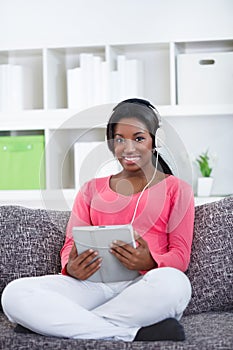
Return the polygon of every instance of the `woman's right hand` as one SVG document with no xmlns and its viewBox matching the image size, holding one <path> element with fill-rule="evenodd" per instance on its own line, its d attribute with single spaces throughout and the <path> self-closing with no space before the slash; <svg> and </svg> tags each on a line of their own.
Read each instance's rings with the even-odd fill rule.
<svg viewBox="0 0 233 350">
<path fill-rule="evenodd" d="M 78 254 L 75 244 L 73 244 L 73 246 L 69 255 L 69 259 L 67 264 L 66 266 L 66 270 L 69 275 L 73 277 L 81 280 L 85 280 L 87 279 L 99 269 L 101 265 L 102 258 L 97 258 L 94 262 L 93 259 L 94 259 L 98 256 L 98 252 L 93 250 L 94 249 L 90 249 L 84 252 L 79 255 Z"/>
</svg>

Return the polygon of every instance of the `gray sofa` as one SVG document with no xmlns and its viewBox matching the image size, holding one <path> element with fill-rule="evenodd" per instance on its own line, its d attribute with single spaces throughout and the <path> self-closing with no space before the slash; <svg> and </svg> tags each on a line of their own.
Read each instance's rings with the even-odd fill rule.
<svg viewBox="0 0 233 350">
<path fill-rule="evenodd" d="M 193 291 L 192 299 L 181 320 L 186 334 L 186 340 L 182 342 L 165 341 L 153 342 L 135 342 L 129 343 L 121 341 L 79 340 L 41 336 L 36 334 L 23 334 L 14 332 L 15 326 L 8 321 L 2 312 L 0 312 L 1 323 L 0 328 L 0 349 L 4 350 L 35 349 L 60 349 L 64 350 L 75 349 L 198 349 L 233 349 L 233 291 L 232 287 L 233 243 L 232 237 L 233 227 L 233 197 L 228 197 L 220 201 L 196 207 L 194 237 L 190 266 L 187 273 L 192 285 Z M 32 276 L 48 274 L 57 274 L 60 270 L 60 263 L 59 252 L 64 242 L 65 230 L 70 212 L 32 209 L 16 206 L 0 206 L 0 228 L 1 240 L 0 271 L 1 275 L 0 288 L 0 293 L 11 280 L 25 276 Z"/>
</svg>

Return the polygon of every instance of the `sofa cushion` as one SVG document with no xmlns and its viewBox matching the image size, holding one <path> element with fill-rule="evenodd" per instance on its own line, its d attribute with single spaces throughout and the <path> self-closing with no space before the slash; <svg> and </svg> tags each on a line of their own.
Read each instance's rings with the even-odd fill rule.
<svg viewBox="0 0 233 350">
<path fill-rule="evenodd" d="M 31 209 L 18 206 L 0 206 L 0 234 L 1 240 L 0 269 L 1 273 L 0 290 L 0 296 L 7 283 L 19 277 L 34 276 L 49 274 L 54 274 L 60 272 L 60 250 L 63 244 L 65 235 L 65 230 L 70 213 L 68 212 L 43 210 L 37 209 Z"/>
<path fill-rule="evenodd" d="M 195 215 L 194 236 L 190 264 L 187 273 L 192 285 L 192 298 L 190 303 L 184 314 L 198 313 L 208 311 L 231 310 L 233 306 L 232 271 L 233 271 L 233 197 L 227 197 L 222 200 L 215 202 L 195 207 Z"/>
</svg>

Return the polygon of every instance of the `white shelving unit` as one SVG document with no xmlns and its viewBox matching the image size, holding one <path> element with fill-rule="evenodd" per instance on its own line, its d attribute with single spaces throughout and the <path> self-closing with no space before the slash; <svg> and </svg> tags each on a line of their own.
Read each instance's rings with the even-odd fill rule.
<svg viewBox="0 0 233 350">
<path fill-rule="evenodd" d="M 0 105 L 0 132 L 23 130 L 42 130 L 45 136 L 46 174 L 46 189 L 42 191 L 0 191 L 1 204 L 21 202 L 27 205 L 44 205 L 40 198 L 42 192 L 50 198 L 49 203 L 57 207 L 55 203 L 61 194 L 71 202 L 75 193 L 74 186 L 74 168 L 73 145 L 77 140 L 91 141 L 99 141 L 104 140 L 105 126 L 113 105 L 119 101 L 108 98 L 105 105 L 97 108 L 93 115 L 93 109 L 82 111 L 78 108 L 74 109 L 68 108 L 67 84 L 67 70 L 78 67 L 80 63 L 80 55 L 84 53 L 90 53 L 100 58 L 107 65 L 110 72 L 117 70 L 117 56 L 123 56 L 128 60 L 137 60 L 143 63 L 143 93 L 141 97 L 151 100 L 157 107 L 162 117 L 168 121 L 179 135 L 191 157 L 203 151 L 208 147 L 212 151 L 217 153 L 218 159 L 213 176 L 217 179 L 213 196 L 224 196 L 233 192 L 232 180 L 233 174 L 233 167 L 230 161 L 233 142 L 232 136 L 233 122 L 233 97 L 229 104 L 220 105 L 214 100 L 213 104 L 203 105 L 179 105 L 177 98 L 178 85 L 177 72 L 177 58 L 179 54 L 225 52 L 233 52 L 233 40 L 226 40 L 210 40 L 183 42 L 163 42 L 147 43 L 147 42 L 124 44 L 65 47 L 54 47 L 18 50 L 0 51 L 0 65 L 19 65 L 23 67 L 24 110 L 2 110 Z M 59 206 L 63 210 L 66 206 L 65 202 Z M 196 185 L 194 173 L 194 190 Z"/>
</svg>

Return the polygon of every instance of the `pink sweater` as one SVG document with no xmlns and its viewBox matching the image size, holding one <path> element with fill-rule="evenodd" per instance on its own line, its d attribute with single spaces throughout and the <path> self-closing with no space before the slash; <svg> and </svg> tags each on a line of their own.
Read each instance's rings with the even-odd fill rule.
<svg viewBox="0 0 233 350">
<path fill-rule="evenodd" d="M 191 186 L 185 182 L 171 175 L 165 179 L 150 188 L 146 189 L 140 200 L 133 226 L 137 233 L 147 241 L 151 254 L 159 267 L 174 267 L 184 272 L 187 268 L 189 263 L 193 233 L 194 215 L 194 200 Z M 72 231 L 72 226 L 99 225 L 113 225 L 126 224 L 130 223 L 133 215 L 136 203 L 140 193 L 129 196 L 124 196 L 113 191 L 109 186 L 110 176 L 108 177 L 94 179 L 86 183 L 77 194 L 69 221 L 67 226 L 66 239 L 61 252 L 62 273 L 65 274 L 65 266 L 68 261 L 69 254 L 73 244 Z M 147 271 L 139 271 L 143 274 Z"/>
</svg>

